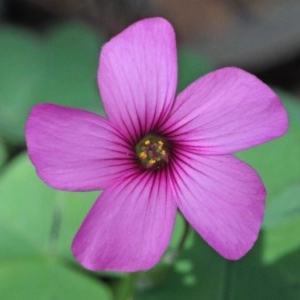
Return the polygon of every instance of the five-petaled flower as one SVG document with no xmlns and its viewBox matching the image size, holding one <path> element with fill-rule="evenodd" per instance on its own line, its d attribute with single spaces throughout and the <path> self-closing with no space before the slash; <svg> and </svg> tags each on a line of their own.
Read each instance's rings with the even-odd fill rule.
<svg viewBox="0 0 300 300">
<path fill-rule="evenodd" d="M 240 69 L 231 67 L 220 69 L 198 79 L 175 97 L 177 81 L 177 55 L 174 31 L 170 24 L 162 18 L 151 18 L 137 22 L 109 41 L 102 49 L 98 74 L 98 82 L 107 118 L 82 110 L 64 107 L 52 104 L 39 104 L 31 111 L 26 127 L 26 136 L 29 156 L 39 175 L 47 184 L 54 188 L 69 191 L 104 190 L 90 211 L 74 239 L 72 247 L 73 254 L 82 265 L 91 270 L 135 271 L 148 269 L 157 263 L 166 249 L 170 239 L 178 208 L 190 224 L 209 245 L 226 258 L 235 260 L 241 258 L 252 246 L 257 238 L 263 217 L 266 192 L 263 184 L 254 169 L 230 154 L 281 136 L 287 129 L 287 115 L 277 95 L 256 77 Z"/>
</svg>

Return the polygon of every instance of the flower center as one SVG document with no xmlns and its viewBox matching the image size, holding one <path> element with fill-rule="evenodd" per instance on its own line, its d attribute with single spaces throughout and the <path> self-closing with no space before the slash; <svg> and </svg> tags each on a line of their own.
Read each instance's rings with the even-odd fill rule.
<svg viewBox="0 0 300 300">
<path fill-rule="evenodd" d="M 158 136 L 150 134 L 141 140 L 136 146 L 136 152 L 139 160 L 145 169 L 157 169 L 162 167 L 168 163 L 169 159 L 169 151 L 168 146 L 166 140 Z"/>
</svg>

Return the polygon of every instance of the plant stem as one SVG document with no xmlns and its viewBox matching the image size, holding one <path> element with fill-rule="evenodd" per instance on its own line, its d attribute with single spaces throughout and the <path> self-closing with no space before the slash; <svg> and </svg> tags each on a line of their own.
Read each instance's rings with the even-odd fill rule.
<svg viewBox="0 0 300 300">
<path fill-rule="evenodd" d="M 185 218 L 184 220 L 185 224 L 184 226 L 184 230 L 180 241 L 178 245 L 177 250 L 178 254 L 180 254 L 184 248 L 184 245 L 188 237 L 190 231 L 190 227 L 191 228 L 189 224 L 186 220 Z"/>
<path fill-rule="evenodd" d="M 183 250 L 190 231 L 190 226 L 188 222 L 184 219 L 184 229 L 180 240 L 176 248 L 167 255 L 167 263 L 171 265 L 173 264 Z"/>
<path fill-rule="evenodd" d="M 132 300 L 133 298 L 136 285 L 136 282 L 139 275 L 139 272 L 134 272 L 136 273 L 131 273 L 126 276 L 126 278 L 122 279 L 118 289 L 117 292 L 116 299 L 119 300 Z"/>
</svg>

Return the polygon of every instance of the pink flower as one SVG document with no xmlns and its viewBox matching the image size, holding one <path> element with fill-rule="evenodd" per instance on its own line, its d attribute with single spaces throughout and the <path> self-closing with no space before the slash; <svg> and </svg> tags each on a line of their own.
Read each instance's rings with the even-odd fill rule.
<svg viewBox="0 0 300 300">
<path fill-rule="evenodd" d="M 229 67 L 212 72 L 194 82 L 175 98 L 177 79 L 177 57 L 174 31 L 166 19 L 152 18 L 137 22 L 109 41 L 102 49 L 98 74 L 98 82 L 107 118 L 86 111 L 49 104 L 38 105 L 31 111 L 26 128 L 26 136 L 29 156 L 40 177 L 53 188 L 69 191 L 104 190 L 93 206 L 74 239 L 72 247 L 73 254 L 82 265 L 91 270 L 137 271 L 151 268 L 161 258 L 170 240 L 177 208 L 210 246 L 227 259 L 239 259 L 251 248 L 257 238 L 263 217 L 266 193 L 262 182 L 254 169 L 230 154 L 281 136 L 287 129 L 287 115 L 277 95 L 256 77 L 240 69 Z"/>
</svg>

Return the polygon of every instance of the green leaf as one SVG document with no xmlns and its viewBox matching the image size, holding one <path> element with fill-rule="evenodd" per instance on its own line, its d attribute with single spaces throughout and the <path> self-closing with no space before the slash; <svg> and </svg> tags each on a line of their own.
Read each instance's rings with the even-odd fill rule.
<svg viewBox="0 0 300 300">
<path fill-rule="evenodd" d="M 39 44 L 38 38 L 29 32 L 15 28 L 5 26 L 0 29 L 0 91 L 0 131 L 2 136 L 7 140 L 13 143 L 18 143 L 24 140 L 23 134 L 25 121 L 27 117 L 30 108 L 34 102 L 36 89 L 40 81 L 40 66 L 41 60 Z"/>
<path fill-rule="evenodd" d="M 1 139 L 0 137 L 0 169 L 1 167 L 6 160 L 7 156 L 7 153 L 6 148 L 2 140 Z"/>
<path fill-rule="evenodd" d="M 292 300 L 297 300 L 300 296 L 300 290 L 299 279 L 300 272 L 298 266 L 294 263 L 300 261 L 299 251 L 293 265 L 293 258 L 296 254 L 296 251 L 292 257 L 286 257 L 275 264 L 268 265 L 262 260 L 262 256 L 264 247 L 264 239 L 262 235 L 253 248 L 245 257 L 238 261 L 229 261 L 222 258 L 217 254 L 196 235 L 195 242 L 191 250 L 185 250 L 175 266 L 174 273 L 168 273 L 166 278 L 161 278 L 160 285 L 149 285 L 149 281 L 147 277 L 147 273 L 142 275 L 137 285 L 136 300 L 143 299 L 190 299 L 221 300 L 225 299 L 236 300 L 261 300 L 270 299 L 279 300 L 283 299 Z M 288 261 L 291 271 L 287 266 Z"/>
<path fill-rule="evenodd" d="M 97 86 L 97 79 L 98 57 L 103 40 L 94 32 L 86 26 L 74 23 L 68 23 L 54 28 L 42 37 L 37 37 L 33 33 L 10 27 L 1 27 L 0 32 L 0 106 L 0 134 L 9 142 L 15 144 L 24 143 L 24 127 L 30 109 L 37 103 L 46 102 L 56 103 L 62 105 L 81 108 L 104 114 Z"/>
<path fill-rule="evenodd" d="M 99 196 L 101 192 L 87 192 L 83 193 L 69 192 L 60 192 L 56 191 L 60 199 L 57 199 L 56 204 L 56 213 L 61 215 L 59 217 L 61 221 L 59 234 L 58 234 L 55 247 L 58 254 L 70 260 L 75 261 L 71 253 L 70 247 L 75 234 L 79 228 L 93 204 Z"/>
<path fill-rule="evenodd" d="M 51 227 L 53 213 L 54 193 L 38 179 L 34 171 L 28 160 L 27 156 L 23 155 L 11 162 L 2 174 L 0 184 L 0 216 L 1 224 L 15 233 L 7 237 L 13 239 L 18 236 L 23 239 L 38 252 L 46 251 Z M 14 253 L 10 251 L 8 242 L 6 251 L 1 250 L 1 257 L 8 258 Z M 14 244 L 15 241 L 10 242 Z"/>
<path fill-rule="evenodd" d="M 277 271 L 282 273 L 286 279 L 287 283 L 286 283 L 289 288 L 292 289 L 297 290 L 298 294 L 298 298 L 294 298 L 299 300 L 300 290 L 300 267 L 299 269 L 300 261 L 300 253 L 299 249 L 297 250 L 292 252 L 288 255 L 285 256 L 279 260 L 274 265 Z"/>
<path fill-rule="evenodd" d="M 104 114 L 101 104 L 97 84 L 97 76 L 98 62 L 101 45 L 104 41 L 89 28 L 79 24 L 73 23 L 69 23 L 53 28 L 45 38 L 44 53 L 43 80 L 40 86 L 39 95 L 39 102 L 50 102 L 72 107 L 81 108 Z"/>
<path fill-rule="evenodd" d="M 79 273 L 72 268 L 67 267 L 77 264 L 72 256 L 70 249 L 73 237 L 99 193 L 70 193 L 57 191 L 46 186 L 38 177 L 26 154 L 23 154 L 12 161 L 0 176 L 0 249 L 0 295 L 11 292 L 9 299 L 103 299 L 112 299 L 101 281 L 97 282 L 92 278 Z M 69 262 L 66 267 L 63 262 Z M 13 285 L 15 290 L 10 291 Z M 32 296 L 35 291 L 35 297 Z"/>
<path fill-rule="evenodd" d="M 300 223 L 300 183 L 290 187 L 274 198 L 266 211 L 264 223 L 264 249 L 263 258 L 266 263 L 269 264 L 278 260 L 288 254 L 300 249 L 300 237 L 299 233 Z"/>
<path fill-rule="evenodd" d="M 185 88 L 191 83 L 195 80 L 204 75 L 210 71 L 212 71 L 212 67 L 206 58 L 202 56 L 198 53 L 190 49 L 186 48 L 178 48 L 178 86 L 177 91 L 181 91 Z"/>
<path fill-rule="evenodd" d="M 238 300 L 242 299 L 245 300 L 263 300 L 267 299 L 278 300 L 296 300 L 300 298 L 300 290 L 299 286 L 293 285 L 291 284 L 288 272 L 284 274 L 277 264 L 275 265 L 265 265 L 261 259 L 264 244 L 261 239 L 255 246 L 250 253 L 241 260 L 236 262 L 229 262 L 230 267 L 227 274 L 228 278 L 227 287 L 227 299 Z"/>
<path fill-rule="evenodd" d="M 27 258 L 31 258 L 42 253 L 38 249 L 38 247 L 26 238 L 22 232 L 15 227 L 12 221 L 9 223 L 4 220 L 0 220 L 0 230 L 1 234 L 0 241 L 0 263 L 8 260 L 14 258 L 12 259 Z"/>
<path fill-rule="evenodd" d="M 193 246 L 189 249 L 185 249 L 176 263 L 174 267 L 174 271 L 166 273 L 164 277 L 160 277 L 160 280 L 156 282 L 156 285 L 151 284 L 151 278 L 148 278 L 147 273 L 142 274 L 137 284 L 138 289 L 136 295 L 135 300 L 144 299 L 142 300 L 153 299 L 170 299 L 174 300 L 189 299 L 197 299 L 214 300 L 223 299 L 224 285 L 224 278 L 227 266 L 227 262 L 212 250 L 199 236 L 195 236 Z"/>
<path fill-rule="evenodd" d="M 70 246 L 74 235 L 78 229 L 88 210 L 92 205 L 99 193 L 81 193 L 61 192 L 50 188 L 41 181 L 35 172 L 34 168 L 25 154 L 17 158 L 12 162 L 1 176 L 0 189 L 0 219 L 2 224 L 17 236 L 21 237 L 39 253 L 46 253 L 51 252 L 55 255 L 59 252 L 67 257 L 71 257 Z M 7 256 L 13 255 L 9 248 L 7 251 L 1 251 L 0 257 L 4 255 Z"/>
<path fill-rule="evenodd" d="M 300 239 L 299 235 L 300 221 L 300 216 L 296 217 L 288 218 L 273 226 L 267 227 L 264 231 L 264 246 L 263 259 L 265 263 L 269 264 L 273 263 L 295 251 L 300 251 Z"/>
<path fill-rule="evenodd" d="M 61 300 L 71 299 L 75 300 L 94 299 L 101 299 L 105 300 L 112 299 L 112 295 L 108 287 L 95 279 L 86 276 L 81 273 L 72 270 L 55 261 L 40 259 L 23 261 L 21 260 L 10 261 L 0 264 L 0 290 L 2 299 L 19 300 L 28 300 L 33 299 L 46 300 L 50 299 Z"/>
<path fill-rule="evenodd" d="M 300 218 L 300 179 L 298 184 L 292 186 L 285 190 L 273 199 L 265 213 L 264 224 L 264 228 L 269 228 L 275 226 L 284 222 L 289 219 Z"/>
</svg>

